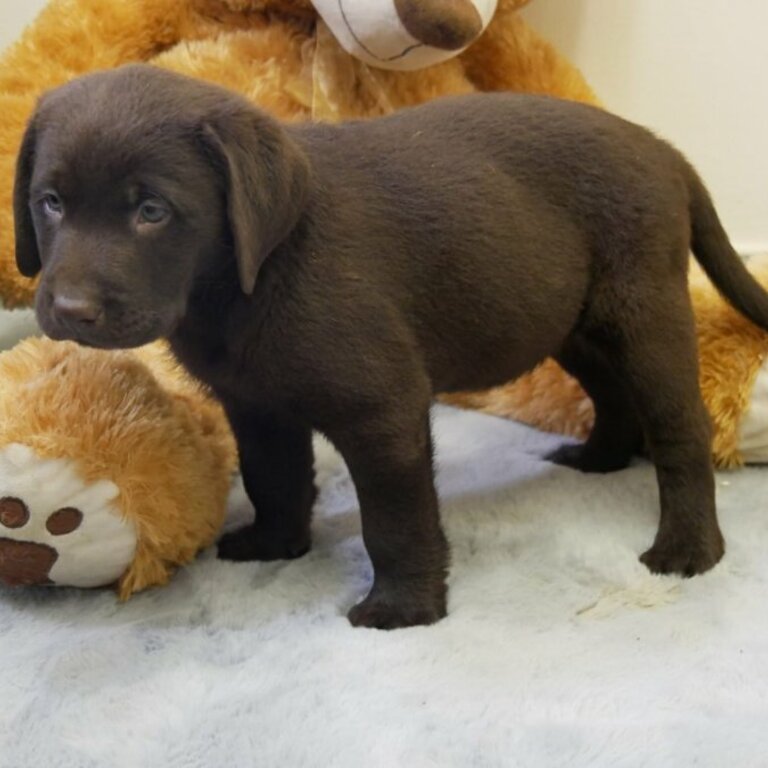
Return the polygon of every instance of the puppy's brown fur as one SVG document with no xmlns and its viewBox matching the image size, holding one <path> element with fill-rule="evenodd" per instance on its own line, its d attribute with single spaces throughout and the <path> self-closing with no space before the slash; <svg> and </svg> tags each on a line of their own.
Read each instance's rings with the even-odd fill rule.
<svg viewBox="0 0 768 768">
<path fill-rule="evenodd" d="M 585 446 L 560 450 L 554 459 L 591 472 L 624 467 L 644 434 L 658 473 L 662 518 L 654 544 L 641 558 L 655 572 L 701 573 L 720 560 L 724 546 L 715 515 L 709 424 L 698 389 L 694 326 L 685 278 L 689 245 L 722 293 L 748 317 L 768 329 L 768 298 L 737 258 L 694 171 L 675 150 L 638 127 L 593 108 L 546 98 L 504 94 L 447 99 L 370 122 L 285 127 L 223 90 L 151 68 L 131 67 L 78 80 L 46 96 L 29 128 L 19 159 L 16 196 L 18 263 L 25 275 L 43 271 L 35 308 L 47 334 L 99 347 L 130 347 L 166 335 L 179 359 L 222 399 L 237 438 L 245 484 L 258 512 L 255 525 L 221 541 L 220 554 L 234 559 L 295 557 L 308 550 L 313 487 L 311 430 L 321 430 L 338 446 L 350 469 L 361 505 L 363 536 L 376 573 L 370 594 L 349 613 L 352 623 L 386 628 L 433 622 L 445 614 L 447 553 L 433 480 L 429 406 L 434 393 L 486 387 L 512 379 L 551 355 L 580 380 L 596 404 L 596 425 Z"/>
</svg>

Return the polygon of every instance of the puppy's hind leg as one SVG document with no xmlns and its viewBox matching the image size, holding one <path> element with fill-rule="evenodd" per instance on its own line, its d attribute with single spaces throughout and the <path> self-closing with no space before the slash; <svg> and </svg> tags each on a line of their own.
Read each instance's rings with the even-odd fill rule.
<svg viewBox="0 0 768 768">
<path fill-rule="evenodd" d="M 633 317 L 631 327 L 621 329 L 620 356 L 656 470 L 660 495 L 661 517 L 654 544 L 641 558 L 651 571 L 659 573 L 678 573 L 689 577 L 712 568 L 724 554 L 724 544 L 716 516 L 714 478 L 711 454 L 711 425 L 699 388 L 697 347 L 693 312 L 685 284 L 669 284 L 657 291 L 651 306 Z"/>
<path fill-rule="evenodd" d="M 574 334 L 566 343 L 563 349 L 556 359 L 565 370 L 577 379 L 592 400 L 595 408 L 595 422 L 589 438 L 584 444 L 562 446 L 547 456 L 552 462 L 587 472 L 605 473 L 625 468 L 642 444 L 642 432 L 629 391 L 625 383 L 615 370 L 607 354 L 601 350 L 597 344 Z"/>
</svg>

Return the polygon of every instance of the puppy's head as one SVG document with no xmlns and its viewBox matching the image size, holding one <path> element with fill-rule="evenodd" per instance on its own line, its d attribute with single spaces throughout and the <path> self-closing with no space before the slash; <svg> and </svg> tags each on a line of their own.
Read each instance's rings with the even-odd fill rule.
<svg viewBox="0 0 768 768">
<path fill-rule="evenodd" d="M 48 336 L 106 348 L 137 346 L 171 333 L 183 317 L 195 286 L 237 274 L 242 291 L 251 294 L 263 259 L 289 234 L 299 218 L 309 177 L 306 159 L 278 124 L 226 90 L 140 64 L 80 78 L 45 95 L 29 123 L 18 158 L 14 195 L 17 266 L 28 277 L 43 270 L 36 298 L 36 315 Z"/>
</svg>

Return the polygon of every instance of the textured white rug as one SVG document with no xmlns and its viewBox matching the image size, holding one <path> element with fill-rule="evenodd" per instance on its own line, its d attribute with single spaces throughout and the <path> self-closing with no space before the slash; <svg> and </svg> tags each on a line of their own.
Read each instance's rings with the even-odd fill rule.
<svg viewBox="0 0 768 768">
<path fill-rule="evenodd" d="M 0 591 L 0 767 L 107 766 L 111 768 L 365 767 L 626 766 L 768 766 L 768 511 L 765 504 L 768 470 L 752 469 L 718 477 L 719 509 L 729 548 L 725 561 L 709 575 L 688 581 L 650 576 L 636 558 L 654 537 L 658 497 L 651 467 L 644 463 L 608 477 L 585 476 L 540 460 L 559 440 L 506 421 L 440 408 L 434 414 L 444 521 L 453 549 L 449 617 L 438 625 L 388 633 L 350 628 L 343 614 L 365 590 L 370 573 L 362 546 L 354 492 L 340 459 L 323 441 L 318 443 L 319 498 L 313 552 L 297 562 L 270 564 L 232 564 L 217 561 L 210 551 L 169 585 L 118 606 L 110 593 L 55 590 Z M 235 493 L 232 514 L 242 520 L 245 504 Z"/>
</svg>

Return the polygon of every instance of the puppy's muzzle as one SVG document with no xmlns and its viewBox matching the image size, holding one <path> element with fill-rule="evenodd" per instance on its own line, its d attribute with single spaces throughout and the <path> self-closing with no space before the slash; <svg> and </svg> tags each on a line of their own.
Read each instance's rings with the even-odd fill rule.
<svg viewBox="0 0 768 768">
<path fill-rule="evenodd" d="M 102 332 L 106 321 L 104 309 L 101 303 L 78 291 L 44 293 L 38 301 L 38 317 L 46 333 L 56 339 L 69 339 L 80 341 Z"/>
<path fill-rule="evenodd" d="M 102 309 L 96 302 L 84 297 L 63 294 L 54 296 L 51 306 L 51 311 L 56 321 L 62 324 L 78 326 L 82 325 L 89 326 L 97 326 L 103 319 L 104 314 Z"/>
</svg>

